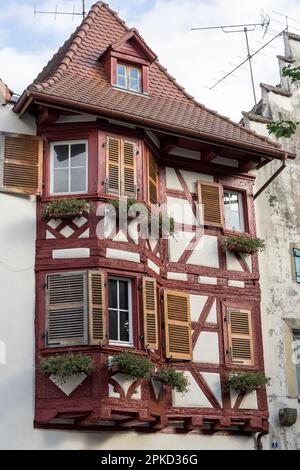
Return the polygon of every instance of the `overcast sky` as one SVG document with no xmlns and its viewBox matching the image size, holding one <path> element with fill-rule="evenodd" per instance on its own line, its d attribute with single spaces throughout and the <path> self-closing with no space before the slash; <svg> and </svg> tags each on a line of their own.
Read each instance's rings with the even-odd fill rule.
<svg viewBox="0 0 300 470">
<path fill-rule="evenodd" d="M 241 68 L 213 91 L 209 89 L 215 82 L 233 68 L 233 64 L 240 64 L 245 57 L 246 47 L 244 33 L 226 34 L 219 30 L 205 31 L 191 31 L 191 27 L 201 27 L 232 24 L 259 23 L 262 8 L 271 16 L 271 25 L 264 38 L 261 26 L 249 33 L 250 47 L 253 52 L 270 40 L 285 27 L 285 18 L 277 13 L 289 16 L 289 27 L 292 32 L 300 34 L 300 0 L 253 0 L 249 1 L 233 0 L 110 0 L 109 4 L 127 23 L 130 27 L 136 27 L 152 49 L 157 53 L 160 61 L 182 86 L 200 102 L 235 120 L 240 120 L 242 110 L 249 110 L 254 104 L 248 67 Z M 77 25 L 81 18 L 64 16 L 38 15 L 33 14 L 35 4 L 39 10 L 55 10 L 55 6 L 64 11 L 81 10 L 81 0 L 2 0 L 0 12 L 0 76 L 16 93 L 20 93 L 33 79 Z M 253 65 L 257 96 L 260 98 L 260 82 L 275 84 L 278 82 L 278 64 L 275 55 L 283 53 L 283 42 L 280 36 L 255 57 Z M 87 0 L 86 3 L 88 10 L 95 1 Z"/>
</svg>

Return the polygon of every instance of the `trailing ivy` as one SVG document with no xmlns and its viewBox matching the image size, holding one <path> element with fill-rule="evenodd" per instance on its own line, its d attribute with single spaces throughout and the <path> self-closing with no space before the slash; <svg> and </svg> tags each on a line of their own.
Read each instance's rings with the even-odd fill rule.
<svg viewBox="0 0 300 470">
<path fill-rule="evenodd" d="M 47 203 L 43 208 L 43 215 L 45 218 L 52 217 L 56 218 L 66 216 L 80 216 L 84 211 L 88 211 L 90 206 L 89 202 L 83 199 L 71 198 L 61 199 L 53 200 Z"/>
<path fill-rule="evenodd" d="M 282 71 L 282 75 L 285 77 L 289 77 L 292 83 L 296 82 L 300 80 L 300 66 L 296 67 L 291 67 L 293 66 L 289 65 L 285 67 L 283 67 Z"/>
<path fill-rule="evenodd" d="M 238 372 L 229 376 L 228 380 L 225 384 L 224 389 L 225 391 L 229 391 L 230 389 L 243 392 L 245 393 L 249 393 L 253 391 L 261 388 L 270 384 L 271 378 L 265 376 L 265 374 L 260 372 Z"/>
<path fill-rule="evenodd" d="M 146 357 L 135 354 L 128 352 L 122 352 L 112 357 L 111 363 L 111 367 L 118 366 L 119 370 L 132 376 L 138 379 L 143 379 L 147 378 L 148 380 L 151 376 L 151 373 L 154 367 L 153 363 Z"/>
<path fill-rule="evenodd" d="M 269 134 L 274 136 L 279 139 L 280 138 L 289 138 L 294 134 L 295 134 L 297 127 L 299 124 L 299 122 L 295 122 L 290 120 L 281 120 L 267 124 L 267 129 Z"/>
<path fill-rule="evenodd" d="M 42 373 L 46 375 L 54 375 L 61 384 L 65 383 L 67 379 L 75 375 L 82 373 L 86 374 L 88 376 L 92 374 L 94 367 L 93 362 L 91 357 L 82 353 L 78 354 L 68 353 L 69 354 L 58 355 L 47 357 L 42 358 L 40 362 L 39 368 Z"/>
<path fill-rule="evenodd" d="M 244 253 L 253 254 L 259 251 L 265 251 L 265 241 L 259 238 L 254 237 L 240 236 L 226 236 L 224 242 L 225 250 L 230 252 L 239 253 Z"/>
<path fill-rule="evenodd" d="M 155 378 L 161 381 L 167 385 L 171 386 L 171 388 L 179 393 L 184 394 L 188 392 L 190 383 L 187 378 L 182 371 L 178 371 L 172 368 L 166 366 L 162 366 L 153 376 Z"/>
</svg>

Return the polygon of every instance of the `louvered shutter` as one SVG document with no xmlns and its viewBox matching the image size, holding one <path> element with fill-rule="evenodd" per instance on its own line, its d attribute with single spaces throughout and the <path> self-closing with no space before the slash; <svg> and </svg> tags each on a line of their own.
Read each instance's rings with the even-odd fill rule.
<svg viewBox="0 0 300 470">
<path fill-rule="evenodd" d="M 149 151 L 148 154 L 148 203 L 151 204 L 155 204 L 155 206 L 158 202 L 158 171 L 157 164 L 154 157 L 153 156 Z"/>
<path fill-rule="evenodd" d="M 46 289 L 47 293 L 46 298 L 46 310 L 47 346 L 79 345 L 88 343 L 87 312 L 86 307 L 87 303 L 86 294 L 86 274 L 82 272 L 76 273 L 66 273 L 52 274 L 47 276 Z"/>
<path fill-rule="evenodd" d="M 107 163 L 106 161 L 107 169 L 106 173 L 107 181 L 107 192 L 113 194 L 120 195 L 121 169 L 121 140 L 116 138 L 107 137 Z"/>
<path fill-rule="evenodd" d="M 41 194 L 42 188 L 42 169 L 43 143 L 41 138 L 33 136 L 17 134 L 2 134 L 0 137 L 0 191 L 24 194 L 35 195 Z"/>
<path fill-rule="evenodd" d="M 227 318 L 228 326 L 228 338 L 230 359 L 232 363 L 237 364 L 250 365 L 254 365 L 253 344 L 253 338 L 251 316 L 251 311 L 236 309 L 229 309 Z"/>
<path fill-rule="evenodd" d="M 102 272 L 96 271 L 89 271 L 88 275 L 89 279 L 89 332 L 90 344 L 94 344 L 101 345 L 105 340 L 105 330 L 104 307 L 104 276 Z"/>
<path fill-rule="evenodd" d="M 190 314 L 189 295 L 188 293 L 168 290 L 164 292 L 165 329 L 166 341 L 166 357 L 175 359 L 188 360 L 192 360 L 192 338 Z"/>
<path fill-rule="evenodd" d="M 125 141 L 123 143 L 123 151 L 122 174 L 122 196 L 127 196 L 132 198 L 136 197 L 136 184 L 135 155 L 135 144 L 131 142 Z"/>
<path fill-rule="evenodd" d="M 204 224 L 207 225 L 217 227 L 223 227 L 224 225 L 223 204 L 224 206 L 223 195 L 223 190 L 222 185 L 215 183 L 200 181 L 198 183 L 198 195 L 199 203 L 203 204 L 204 220 Z"/>
<path fill-rule="evenodd" d="M 157 297 L 157 292 L 156 279 L 148 277 L 143 277 L 143 303 L 144 325 L 144 344 L 146 349 L 156 350 L 159 348 L 158 341 L 158 320 Z"/>
</svg>

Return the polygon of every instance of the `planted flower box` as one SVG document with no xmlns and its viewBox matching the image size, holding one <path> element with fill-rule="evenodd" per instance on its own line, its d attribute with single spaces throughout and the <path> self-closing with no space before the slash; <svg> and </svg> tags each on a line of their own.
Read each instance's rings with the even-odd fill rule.
<svg viewBox="0 0 300 470">
<path fill-rule="evenodd" d="M 89 210 L 90 204 L 86 200 L 80 199 L 72 198 L 70 199 L 65 199 L 55 200 L 51 201 L 44 206 L 43 211 L 43 217 L 47 219 L 51 218 L 60 219 L 66 220 L 71 219 L 78 217 L 82 217 L 84 213 Z"/>
<path fill-rule="evenodd" d="M 265 241 L 258 238 L 245 236 L 227 236 L 224 240 L 224 247 L 227 252 L 235 253 L 254 254 L 265 249 Z"/>
</svg>

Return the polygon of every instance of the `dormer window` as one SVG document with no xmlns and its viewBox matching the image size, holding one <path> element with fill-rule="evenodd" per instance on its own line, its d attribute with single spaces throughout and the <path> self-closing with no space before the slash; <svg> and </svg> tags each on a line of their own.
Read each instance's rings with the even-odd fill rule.
<svg viewBox="0 0 300 470">
<path fill-rule="evenodd" d="M 149 94 L 149 69 L 152 63 L 156 60 L 156 56 L 149 48 L 136 30 L 131 30 L 124 35 L 116 42 L 110 45 L 100 58 L 110 84 L 115 87 L 137 93 L 144 94 Z"/>
<path fill-rule="evenodd" d="M 117 64 L 117 86 L 121 88 L 140 93 L 142 89 L 141 82 L 141 72 L 140 68 L 123 64 Z"/>
</svg>

